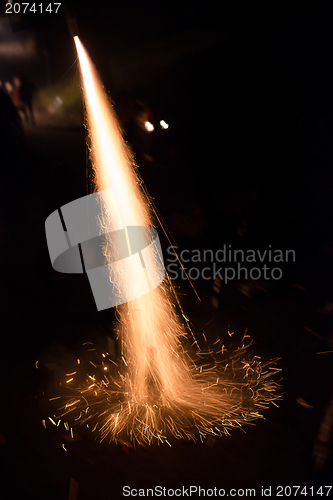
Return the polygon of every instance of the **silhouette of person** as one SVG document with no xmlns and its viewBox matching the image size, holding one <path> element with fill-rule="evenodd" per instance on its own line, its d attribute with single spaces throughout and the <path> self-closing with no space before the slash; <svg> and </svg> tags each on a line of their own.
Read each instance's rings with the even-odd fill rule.
<svg viewBox="0 0 333 500">
<path fill-rule="evenodd" d="M 26 122 L 27 123 L 31 122 L 32 125 L 35 125 L 34 113 L 33 108 L 33 101 L 35 90 L 34 84 L 29 81 L 24 75 L 21 75 L 19 79 L 20 83 L 19 90 L 20 108 L 23 112 L 25 116 Z"/>
</svg>

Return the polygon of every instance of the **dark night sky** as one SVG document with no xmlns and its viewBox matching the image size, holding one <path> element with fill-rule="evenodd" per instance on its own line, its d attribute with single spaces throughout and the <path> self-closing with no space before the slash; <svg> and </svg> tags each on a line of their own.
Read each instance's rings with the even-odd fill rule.
<svg viewBox="0 0 333 500">
<path fill-rule="evenodd" d="M 170 134 L 176 147 L 181 165 L 174 188 L 193 199 L 209 213 L 208 234 L 212 237 L 216 224 L 222 219 L 228 225 L 225 207 L 237 203 L 237 199 L 247 197 L 256 199 L 252 237 L 256 243 L 265 245 L 270 241 L 285 245 L 290 244 L 300 247 L 333 244 L 328 229 L 331 210 L 332 178 L 331 172 L 332 154 L 329 145 L 332 138 L 332 53 L 331 10 L 329 2 L 221 2 L 218 7 L 215 2 L 155 1 L 97 2 L 93 5 L 73 0 L 69 8 L 75 15 L 81 38 L 94 62 L 117 108 L 130 97 L 144 97 L 154 112 L 156 119 L 167 118 L 172 124 Z M 59 81 L 75 61 L 75 52 L 64 16 L 33 29 L 39 48 L 47 48 L 51 84 Z M 227 230 L 220 238 L 229 238 Z"/>
<path fill-rule="evenodd" d="M 255 198 L 255 210 L 246 216 L 255 219 L 250 237 L 258 245 L 270 242 L 299 248 L 332 245 L 331 234 L 328 229 L 331 210 L 332 178 L 331 172 L 332 154 L 329 145 L 332 138 L 332 52 L 331 9 L 328 2 L 223 2 L 217 7 L 216 2 L 135 2 L 97 2 L 93 5 L 73 0 L 70 9 L 75 15 L 81 37 L 117 107 L 130 97 L 143 96 L 154 111 L 156 119 L 167 118 L 172 124 L 170 132 L 182 164 L 173 187 L 193 199 L 209 213 L 208 235 L 214 239 L 216 225 L 229 226 L 227 206 L 237 205 L 239 198 Z M 39 48 L 47 49 L 51 83 L 59 81 L 75 61 L 75 52 L 64 17 L 34 29 Z M 227 229 L 220 239 L 230 238 Z"/>
<path fill-rule="evenodd" d="M 325 144 L 332 138 L 332 73 L 331 69 L 332 49 L 329 4 L 308 2 L 257 2 L 225 2 L 218 8 L 213 4 L 185 2 L 155 2 L 139 3 L 133 2 L 113 11 L 110 3 L 108 15 L 102 5 L 91 16 L 89 24 L 85 24 L 86 11 L 78 9 L 78 21 L 83 38 L 112 92 L 112 67 L 105 65 L 105 59 L 127 53 L 138 47 L 150 47 L 158 60 L 161 40 L 173 40 L 185 33 L 174 59 L 148 78 L 144 84 L 146 92 L 152 103 L 174 118 L 184 169 L 184 186 L 192 183 L 197 196 L 217 218 L 212 223 L 213 227 L 221 215 L 217 199 L 234 195 L 234 188 L 259 191 L 266 213 L 257 224 L 256 242 L 269 227 L 267 238 L 280 243 L 300 245 L 311 239 L 327 244 L 331 243 L 327 228 L 330 210 L 331 168 L 332 156 Z M 189 39 L 195 49 L 182 55 L 182 51 Z M 137 81 L 142 79 L 138 70 Z"/>
</svg>

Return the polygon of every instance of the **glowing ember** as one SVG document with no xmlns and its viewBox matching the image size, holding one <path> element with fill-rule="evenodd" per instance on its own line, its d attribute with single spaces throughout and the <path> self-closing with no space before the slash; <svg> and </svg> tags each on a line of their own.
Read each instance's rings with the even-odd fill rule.
<svg viewBox="0 0 333 500">
<path fill-rule="evenodd" d="M 269 379 L 278 369 L 265 369 L 258 357 L 248 358 L 245 343 L 226 360 L 218 360 L 209 349 L 197 353 L 201 367 L 185 351 L 181 341 L 185 344 L 187 334 L 176 313 L 168 282 L 152 290 L 147 273 L 143 278 L 149 286 L 149 293 L 117 307 L 117 313 L 122 350 L 121 359 L 117 364 L 104 353 L 89 360 L 89 364 L 94 370 L 91 375 L 86 375 L 86 384 L 75 392 L 75 397 L 70 397 L 58 418 L 70 413 L 80 424 L 92 419 L 93 431 L 98 431 L 103 439 L 108 436 L 110 440 L 116 440 L 123 434 L 127 434 L 133 442 L 150 443 L 155 439 L 170 444 L 167 440 L 168 433 L 179 438 L 195 439 L 199 432 L 201 440 L 208 434 L 215 435 L 228 434 L 229 427 L 238 427 L 261 416 L 260 411 L 279 398 L 276 394 L 277 385 Z M 109 217 L 118 217 L 126 233 L 128 226 L 153 226 L 149 207 L 151 200 L 145 197 L 132 157 L 124 142 L 112 108 L 94 68 L 77 35 L 75 39 L 82 73 L 86 114 L 95 187 L 97 191 L 110 189 L 100 221 L 102 227 L 107 226 Z M 106 243 L 104 250 L 105 257 L 111 262 L 114 249 L 111 240 Z M 74 375 L 74 370 L 85 369 L 82 357 L 78 363 L 68 375 Z M 71 377 L 65 381 L 68 391 L 74 383 Z M 132 283 L 122 282 L 118 289 L 125 290 Z M 225 349 L 221 342 L 217 354 L 223 357 Z M 138 271 L 133 263 L 131 271 L 135 276 Z M 125 280 L 120 270 L 116 279 Z M 132 254 L 129 241 L 127 237 L 128 251 Z"/>
</svg>

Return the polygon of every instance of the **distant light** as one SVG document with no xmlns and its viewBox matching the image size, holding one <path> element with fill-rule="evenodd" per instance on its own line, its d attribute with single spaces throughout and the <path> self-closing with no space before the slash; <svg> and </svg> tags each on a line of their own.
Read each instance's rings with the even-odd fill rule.
<svg viewBox="0 0 333 500">
<path fill-rule="evenodd" d="M 37 48 L 35 40 L 32 36 L 26 36 L 25 38 L 17 39 L 10 39 L 7 35 L 7 30 L 2 34 L 3 30 L 1 28 L 1 35 L 5 38 L 0 41 L 0 57 L 7 59 L 31 59 L 37 57 Z"/>
<path fill-rule="evenodd" d="M 13 87 L 10 82 L 6 81 L 5 84 L 4 84 L 7 91 L 8 92 L 10 93 L 11 91 L 12 93 Z"/>
<path fill-rule="evenodd" d="M 147 131 L 150 132 L 154 131 L 154 127 L 152 123 L 148 121 L 145 121 L 144 126 Z"/>
<path fill-rule="evenodd" d="M 160 124 L 162 129 L 167 129 L 169 128 L 169 124 L 164 121 L 165 120 L 160 120 Z"/>
<path fill-rule="evenodd" d="M 48 110 L 52 115 L 63 103 L 63 101 L 60 96 L 56 96 L 51 105 L 49 107 L 48 105 Z"/>
</svg>

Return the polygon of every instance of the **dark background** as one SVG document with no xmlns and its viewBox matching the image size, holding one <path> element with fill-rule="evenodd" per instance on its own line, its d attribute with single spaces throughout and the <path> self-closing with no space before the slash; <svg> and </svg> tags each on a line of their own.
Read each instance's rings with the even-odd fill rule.
<svg viewBox="0 0 333 500">
<path fill-rule="evenodd" d="M 6 439 L 0 450 L 2 473 L 0 498 L 67 499 L 71 476 L 79 483 L 78 498 L 122 498 L 123 485 L 140 488 L 162 485 L 170 488 L 193 484 L 209 487 L 242 488 L 274 485 L 315 484 L 312 452 L 322 415 L 332 395 L 331 353 L 317 354 L 332 349 L 332 126 L 332 15 L 329 2 L 220 2 L 106 2 L 85 3 L 74 1 L 66 9 L 76 17 L 80 38 L 93 60 L 120 117 L 129 100 L 140 99 L 152 110 L 154 126 L 154 164 L 140 171 L 180 249 L 220 249 L 224 244 L 243 249 L 295 249 L 297 261 L 282 265 L 283 279 L 222 283 L 218 310 L 211 305 L 213 281 L 193 281 L 202 299 L 199 303 L 187 282 L 178 280 L 181 301 L 198 337 L 203 331 L 211 342 L 231 329 L 240 334 L 248 327 L 258 353 L 266 359 L 279 356 L 283 374 L 283 401 L 245 434 L 235 430 L 230 437 L 217 440 L 214 447 L 173 441 L 171 449 L 167 445 L 127 450 L 119 445 L 101 445 L 81 430 L 83 441 L 68 443 L 66 454 L 62 448 L 63 435 L 41 426 L 41 419 L 52 412 L 45 394 L 53 394 L 66 359 L 74 358 L 83 341 L 92 340 L 102 345 L 112 333 L 113 311 L 97 313 L 86 276 L 55 274 L 49 260 L 44 231 L 45 217 L 62 205 L 87 194 L 87 160 L 81 103 L 73 104 L 81 89 L 75 52 L 65 16 L 13 34 L 2 17 L 0 36 L 1 82 L 23 72 L 36 86 L 36 127 L 24 124 L 24 144 L 16 147 L 2 130 L 1 237 L 2 270 L 1 275 L 2 330 L 0 350 L 0 434 Z M 57 95 L 57 85 L 70 77 L 69 112 L 50 116 L 38 95 Z M 30 36 L 35 42 L 34 56 L 9 54 L 13 43 L 21 42 L 26 48 Z M 159 119 L 165 119 L 171 126 L 164 136 L 158 129 Z M 160 231 L 164 250 L 169 245 Z M 297 403 L 300 397 L 312 408 Z"/>
</svg>

